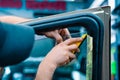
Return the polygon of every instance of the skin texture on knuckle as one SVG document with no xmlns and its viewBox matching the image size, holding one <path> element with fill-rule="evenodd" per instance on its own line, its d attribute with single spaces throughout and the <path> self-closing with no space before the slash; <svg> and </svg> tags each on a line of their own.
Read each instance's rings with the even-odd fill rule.
<svg viewBox="0 0 120 80">
<path fill-rule="evenodd" d="M 60 42 L 62 43 L 57 44 L 62 47 L 66 47 L 67 45 L 66 46 L 65 42 Z"/>
<path fill-rule="evenodd" d="M 67 57 L 67 53 L 69 52 L 65 51 L 63 54 L 62 52 L 63 56 Z"/>
<path fill-rule="evenodd" d="M 77 49 L 78 48 L 76 44 L 73 44 L 70 46 L 74 48 L 72 49 Z"/>
<path fill-rule="evenodd" d="M 66 56 L 66 61 L 70 60 L 69 59 L 69 56 Z"/>
<path fill-rule="evenodd" d="M 62 41 L 62 37 L 58 36 L 56 38 L 57 43 L 63 42 Z"/>
</svg>

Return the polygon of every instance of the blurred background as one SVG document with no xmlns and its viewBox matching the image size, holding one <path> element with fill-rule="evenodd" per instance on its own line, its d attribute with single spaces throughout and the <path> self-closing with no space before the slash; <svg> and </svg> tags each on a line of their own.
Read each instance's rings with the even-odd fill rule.
<svg viewBox="0 0 120 80">
<path fill-rule="evenodd" d="M 66 12 L 70 12 L 70 11 L 87 9 L 94 8 L 101 6 L 105 6 L 107 5 L 111 6 L 111 78 L 112 76 L 111 80 L 120 80 L 120 61 L 120 20 L 119 15 L 120 17 L 120 0 L 0 0 L 0 16 L 10 15 L 13 16 L 17 16 L 25 18 L 33 19 L 36 18 L 41 17 L 58 14 Z M 45 55 L 49 52 L 51 48 L 55 45 L 55 41 L 49 38 L 47 38 L 44 36 L 40 36 L 36 35 L 36 41 L 34 45 L 35 46 L 31 52 L 31 53 L 30 57 L 21 63 L 16 65 L 12 66 L 5 67 L 5 72 L 3 76 L 3 80 L 33 80 L 36 74 L 37 68 L 39 64 L 43 59 Z M 58 68 L 55 73 L 54 78 L 54 80 L 86 80 L 86 55 L 84 54 L 85 55 L 80 55 L 76 61 L 70 65 Z M 81 35 L 84 33 L 86 33 L 86 31 L 84 28 L 80 28 L 79 31 L 81 32 L 80 36 Z M 45 45 L 43 44 L 44 42 L 49 45 Z M 72 30 L 70 29 L 72 31 L 74 31 L 73 27 Z"/>
</svg>

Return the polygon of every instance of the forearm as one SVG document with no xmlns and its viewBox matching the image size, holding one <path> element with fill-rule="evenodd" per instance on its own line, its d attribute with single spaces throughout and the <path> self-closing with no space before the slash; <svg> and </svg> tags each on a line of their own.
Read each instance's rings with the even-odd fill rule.
<svg viewBox="0 0 120 80">
<path fill-rule="evenodd" d="M 48 61 L 50 60 L 45 60 L 47 59 L 43 60 L 39 66 L 38 71 L 36 77 L 36 79 L 34 80 L 52 80 L 53 75 L 56 68 L 57 67 L 49 62 Z"/>
<path fill-rule="evenodd" d="M 20 18 L 22 17 L 10 16 L 0 16 L 0 21 L 10 23 L 15 23 L 13 24 L 18 23 L 19 23 L 27 21 L 31 20 L 30 19 Z"/>
</svg>

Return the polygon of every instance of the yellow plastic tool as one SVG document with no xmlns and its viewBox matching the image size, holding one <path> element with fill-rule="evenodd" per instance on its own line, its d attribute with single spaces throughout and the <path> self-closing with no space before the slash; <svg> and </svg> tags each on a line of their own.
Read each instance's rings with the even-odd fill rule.
<svg viewBox="0 0 120 80">
<path fill-rule="evenodd" d="M 87 34 L 84 34 L 84 36 L 83 34 L 81 38 L 84 39 L 80 42 L 77 42 L 75 43 L 79 48 L 80 46 L 86 38 L 87 36 Z M 71 52 L 74 54 L 75 54 L 75 51 Z"/>
</svg>

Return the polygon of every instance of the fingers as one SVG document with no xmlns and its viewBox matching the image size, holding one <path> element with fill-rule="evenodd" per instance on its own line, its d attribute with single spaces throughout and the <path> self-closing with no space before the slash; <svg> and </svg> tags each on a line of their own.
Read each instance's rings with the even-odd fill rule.
<svg viewBox="0 0 120 80">
<path fill-rule="evenodd" d="M 64 34 L 66 35 L 70 35 L 70 33 L 66 27 L 65 29 L 63 29 L 65 33 Z M 71 36 L 69 36 L 69 37 L 70 37 Z"/>
<path fill-rule="evenodd" d="M 52 34 L 55 39 L 57 43 L 59 43 L 63 41 L 62 37 L 58 32 L 58 30 L 55 30 L 53 34 Z"/>
<path fill-rule="evenodd" d="M 65 29 L 60 29 L 59 32 L 63 39 L 64 42 L 65 40 L 71 38 L 70 33 L 67 28 L 63 28 Z"/>
<path fill-rule="evenodd" d="M 60 30 L 60 34 L 63 36 L 69 36 L 70 39 L 70 33 L 68 29 L 66 28 L 65 28 Z"/>
<path fill-rule="evenodd" d="M 80 42 L 84 39 L 80 38 L 71 38 L 63 42 L 66 44 L 68 45 L 78 42 Z"/>
<path fill-rule="evenodd" d="M 63 40 L 61 36 L 57 33 L 54 35 L 54 39 L 55 38 L 57 43 L 61 43 Z"/>
<path fill-rule="evenodd" d="M 71 53 L 67 54 L 69 55 L 69 59 L 72 59 L 76 58 L 75 54 Z"/>
<path fill-rule="evenodd" d="M 77 57 L 75 55 L 71 53 L 67 53 L 66 60 L 64 63 L 64 65 L 68 64 L 70 62 Z"/>
<path fill-rule="evenodd" d="M 76 44 L 71 44 L 73 45 L 69 45 L 68 48 L 70 51 L 77 51 L 78 48 Z"/>
<path fill-rule="evenodd" d="M 70 59 L 67 59 L 64 64 L 65 65 L 69 63 L 70 61 Z"/>
<path fill-rule="evenodd" d="M 79 47 L 76 52 L 80 52 L 80 51 Z"/>
</svg>

